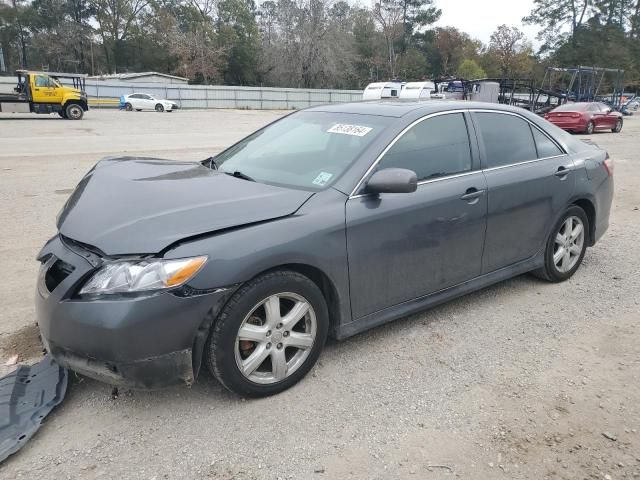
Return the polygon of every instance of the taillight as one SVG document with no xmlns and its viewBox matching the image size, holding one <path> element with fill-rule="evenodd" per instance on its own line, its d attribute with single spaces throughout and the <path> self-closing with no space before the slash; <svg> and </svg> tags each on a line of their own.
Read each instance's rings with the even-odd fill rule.
<svg viewBox="0 0 640 480">
<path fill-rule="evenodd" d="M 578 113 L 573 113 L 569 116 L 571 116 L 571 118 L 579 118 L 581 115 Z"/>
<path fill-rule="evenodd" d="M 608 152 L 606 158 L 603 164 L 604 167 L 607 172 L 608 176 L 612 176 L 613 174 L 614 169 L 613 160 L 609 157 Z"/>
</svg>

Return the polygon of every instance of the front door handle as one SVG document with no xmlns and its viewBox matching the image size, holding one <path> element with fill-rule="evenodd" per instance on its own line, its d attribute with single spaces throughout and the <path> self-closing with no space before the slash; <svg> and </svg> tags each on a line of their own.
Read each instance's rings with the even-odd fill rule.
<svg viewBox="0 0 640 480">
<path fill-rule="evenodd" d="M 560 166 L 557 170 L 554 175 L 563 179 L 570 173 L 571 169 L 570 167 Z"/>
<path fill-rule="evenodd" d="M 479 190 L 475 188 L 471 188 L 467 189 L 466 193 L 464 194 L 460 197 L 461 199 L 466 201 L 470 204 L 474 204 L 478 202 L 479 198 L 484 195 L 485 191 L 485 190 L 481 189 Z"/>
</svg>

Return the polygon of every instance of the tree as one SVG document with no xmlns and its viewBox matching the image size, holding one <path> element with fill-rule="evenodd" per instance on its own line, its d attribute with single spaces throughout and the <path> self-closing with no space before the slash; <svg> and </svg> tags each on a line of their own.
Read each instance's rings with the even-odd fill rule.
<svg viewBox="0 0 640 480">
<path fill-rule="evenodd" d="M 569 37 L 573 38 L 574 34 L 584 23 L 589 18 L 592 11 L 592 0 L 534 0 L 534 5 L 530 14 L 522 19 L 525 24 L 539 25 L 541 28 L 537 38 L 544 41 L 541 51 L 547 51 L 552 50 L 558 46 L 566 37 L 565 28 L 569 27 Z"/>
<path fill-rule="evenodd" d="M 255 15 L 255 5 L 245 0 L 222 0 L 218 7 L 218 41 L 220 48 L 225 50 L 226 64 L 223 70 L 225 83 L 233 85 L 250 85 L 255 84 L 258 77 L 257 68 L 260 44 L 259 31 Z"/>
<path fill-rule="evenodd" d="M 396 78 L 396 67 L 397 61 L 396 42 L 404 35 L 404 26 L 402 22 L 404 13 L 402 6 L 393 0 L 381 0 L 373 6 L 373 17 L 380 26 L 385 40 L 389 70 L 391 78 Z"/>
<path fill-rule="evenodd" d="M 402 22 L 403 26 L 402 39 L 402 44 L 401 48 L 404 53 L 408 47 L 410 38 L 416 30 L 433 24 L 441 17 L 441 10 L 433 5 L 434 0 L 398 0 L 402 10 Z"/>
<path fill-rule="evenodd" d="M 510 27 L 506 25 L 501 25 L 491 34 L 489 46 L 488 55 L 495 63 L 498 67 L 500 76 L 519 76 L 524 73 L 529 67 L 529 58 L 532 54 L 532 49 L 530 44 L 525 39 L 524 33 L 515 27 Z"/>
<path fill-rule="evenodd" d="M 457 74 L 460 78 L 467 79 L 475 79 L 486 78 L 486 73 L 479 64 L 475 61 L 471 59 L 464 59 L 461 63 L 457 70 Z"/>
<path fill-rule="evenodd" d="M 138 18 L 141 15 L 148 4 L 148 0 L 90 0 L 90 4 L 95 12 L 95 17 L 98 27 L 98 32 L 101 38 L 107 66 L 108 70 L 115 73 L 122 60 L 124 47 L 124 43 L 130 36 Z"/>
</svg>

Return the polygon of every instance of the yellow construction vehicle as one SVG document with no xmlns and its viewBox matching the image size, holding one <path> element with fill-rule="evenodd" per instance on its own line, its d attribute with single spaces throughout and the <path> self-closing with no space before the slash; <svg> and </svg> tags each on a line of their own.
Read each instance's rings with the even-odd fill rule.
<svg viewBox="0 0 640 480">
<path fill-rule="evenodd" d="M 33 113 L 44 114 L 57 113 L 60 117 L 73 120 L 79 120 L 83 118 L 84 112 L 88 111 L 88 103 L 85 88 L 86 75 L 76 74 L 16 70 L 17 84 L 12 93 L 0 93 L 0 112 L 21 113 Z M 63 84 L 59 79 L 64 79 L 71 82 L 72 86 Z"/>
</svg>

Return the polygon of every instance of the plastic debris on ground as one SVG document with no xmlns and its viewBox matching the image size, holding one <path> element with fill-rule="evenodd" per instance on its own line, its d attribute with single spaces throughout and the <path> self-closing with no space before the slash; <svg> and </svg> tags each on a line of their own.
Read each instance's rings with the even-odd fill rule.
<svg viewBox="0 0 640 480">
<path fill-rule="evenodd" d="M 64 400 L 68 382 L 68 373 L 66 369 L 60 366 L 49 356 L 45 356 L 40 362 L 33 365 L 19 365 L 17 369 L 4 377 L 0 378 L 0 462 L 19 450 L 36 432 L 47 415 Z"/>
</svg>

